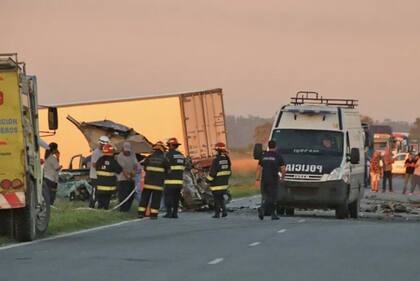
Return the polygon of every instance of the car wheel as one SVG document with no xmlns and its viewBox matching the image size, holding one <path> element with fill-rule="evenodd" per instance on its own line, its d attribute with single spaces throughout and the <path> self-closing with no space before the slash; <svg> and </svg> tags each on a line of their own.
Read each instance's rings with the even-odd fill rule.
<svg viewBox="0 0 420 281">
<path fill-rule="evenodd" d="M 295 212 L 295 209 L 293 208 L 286 208 L 285 211 L 286 215 L 289 216 L 294 216 Z"/>
<path fill-rule="evenodd" d="M 342 205 L 338 205 L 340 206 L 336 207 L 335 214 L 337 219 L 344 219 L 348 218 L 349 212 L 347 203 Z"/>
</svg>

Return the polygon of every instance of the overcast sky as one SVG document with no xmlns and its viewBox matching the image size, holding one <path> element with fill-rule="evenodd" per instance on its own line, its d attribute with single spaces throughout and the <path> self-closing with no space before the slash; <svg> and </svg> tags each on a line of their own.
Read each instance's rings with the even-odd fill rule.
<svg viewBox="0 0 420 281">
<path fill-rule="evenodd" d="M 194 0 L 120 0 L 116 1 L 82 0 L 0 0 L 0 52 L 17 52 L 28 65 L 28 71 L 38 76 L 41 102 L 45 104 L 137 96 L 221 87 L 225 93 L 226 110 L 228 114 L 243 115 L 251 114 L 269 117 L 297 91 L 303 89 L 317 90 L 325 97 L 353 98 L 360 99 L 362 113 L 379 120 L 389 117 L 393 119 L 412 121 L 420 114 L 420 0 L 355 0 L 351 1 L 329 0 L 210 0 L 206 1 Z"/>
</svg>

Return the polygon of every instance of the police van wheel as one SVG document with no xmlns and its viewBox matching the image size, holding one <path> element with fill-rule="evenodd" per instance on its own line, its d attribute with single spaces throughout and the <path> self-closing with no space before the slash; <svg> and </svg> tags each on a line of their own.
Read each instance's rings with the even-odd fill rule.
<svg viewBox="0 0 420 281">
<path fill-rule="evenodd" d="M 353 202 L 349 204 L 349 207 L 350 217 L 356 219 L 359 217 L 360 203 L 359 199 L 358 199 Z"/>
<path fill-rule="evenodd" d="M 295 209 L 293 208 L 286 208 L 285 211 L 286 215 L 289 216 L 294 216 L 295 212 Z"/>
<path fill-rule="evenodd" d="M 285 213 L 285 207 L 279 206 L 277 208 L 277 214 L 283 216 Z"/>
<path fill-rule="evenodd" d="M 346 204 L 345 204 L 338 206 L 335 210 L 335 214 L 337 219 L 344 219 L 348 218 L 349 212 L 348 205 Z"/>
</svg>

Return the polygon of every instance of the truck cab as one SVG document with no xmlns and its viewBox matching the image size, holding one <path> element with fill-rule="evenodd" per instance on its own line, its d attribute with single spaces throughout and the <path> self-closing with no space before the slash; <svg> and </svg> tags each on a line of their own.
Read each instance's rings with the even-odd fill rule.
<svg viewBox="0 0 420 281">
<path fill-rule="evenodd" d="M 282 107 L 277 115 L 272 128 L 270 139 L 276 140 L 278 151 L 284 159 L 287 169 L 285 180 L 279 184 L 279 205 L 285 208 L 288 214 L 294 214 L 294 208 L 335 209 L 337 218 L 358 217 L 360 201 L 364 193 L 365 157 L 364 151 L 365 137 L 357 107 L 357 100 L 327 99 L 320 97 L 317 92 L 297 92 L 297 96 L 291 99 L 291 103 Z"/>
</svg>

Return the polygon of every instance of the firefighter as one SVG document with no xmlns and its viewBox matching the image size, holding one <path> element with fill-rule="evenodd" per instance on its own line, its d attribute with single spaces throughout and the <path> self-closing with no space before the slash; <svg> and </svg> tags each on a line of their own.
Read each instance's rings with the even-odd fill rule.
<svg viewBox="0 0 420 281">
<path fill-rule="evenodd" d="M 231 161 L 229 157 L 224 143 L 216 143 L 215 148 L 217 154 L 214 160 L 213 160 L 207 180 L 210 185 L 210 189 L 212 192 L 214 198 L 215 212 L 213 218 L 220 218 L 220 213 L 222 217 L 226 217 L 227 213 L 224 196 L 227 192 L 229 185 L 229 179 L 231 175 Z"/>
<path fill-rule="evenodd" d="M 111 197 L 115 193 L 116 189 L 117 181 L 117 174 L 122 173 L 122 168 L 119 164 L 114 157 L 114 150 L 112 144 L 105 144 L 102 149 L 103 155 L 97 160 L 96 165 L 97 182 L 96 191 L 96 198 L 98 202 L 98 209 L 108 209 Z"/>
<path fill-rule="evenodd" d="M 278 220 L 279 218 L 275 213 L 275 208 L 277 204 L 278 195 L 279 173 L 280 172 L 282 176 L 282 179 L 284 179 L 286 173 L 286 169 L 284 161 L 280 154 L 277 152 L 276 145 L 276 141 L 269 141 L 268 146 L 268 151 L 264 152 L 259 162 L 259 167 L 257 171 L 256 180 L 257 186 L 261 181 L 262 206 L 258 210 L 258 216 L 262 221 L 266 212 L 270 214 L 273 220 Z"/>
<path fill-rule="evenodd" d="M 142 192 L 138 210 L 138 217 L 143 219 L 150 200 L 150 219 L 157 219 L 159 211 L 162 195 L 164 188 L 164 183 L 166 171 L 166 162 L 164 153 L 166 149 L 163 142 L 159 141 L 153 145 L 153 153 L 146 158 L 143 163 L 144 169 L 146 173 L 144 181 L 143 191 Z"/>
<path fill-rule="evenodd" d="M 96 195 L 97 176 L 96 171 L 96 163 L 99 158 L 103 156 L 102 149 L 103 151 L 103 146 L 110 143 L 110 141 L 109 137 L 105 136 L 101 136 L 98 140 L 98 144 L 97 149 L 93 150 L 90 161 L 90 172 L 89 174 L 90 182 L 93 188 L 92 191 L 89 202 L 89 207 L 91 208 L 95 208 L 96 200 L 97 202 Z"/>
<path fill-rule="evenodd" d="M 167 174 L 166 174 L 164 195 L 166 211 L 165 218 L 178 218 L 178 211 L 182 187 L 183 187 L 183 173 L 185 169 L 185 157 L 182 153 L 178 151 L 178 147 L 181 145 L 176 138 L 170 138 L 167 143 L 168 150 L 169 150 L 166 154 L 166 168 Z"/>
</svg>

